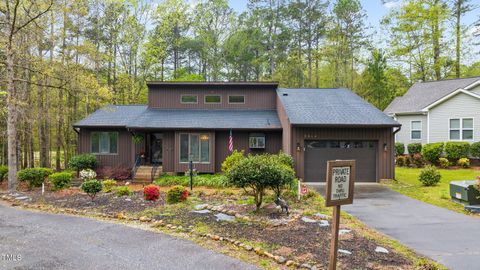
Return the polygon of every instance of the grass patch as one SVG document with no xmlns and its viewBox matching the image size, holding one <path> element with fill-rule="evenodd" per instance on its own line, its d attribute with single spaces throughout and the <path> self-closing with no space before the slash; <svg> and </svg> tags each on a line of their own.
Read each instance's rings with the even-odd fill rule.
<svg viewBox="0 0 480 270">
<path fill-rule="evenodd" d="M 217 188 L 229 187 L 227 180 L 225 176 L 220 174 L 201 174 L 193 177 L 193 186 L 201 186 Z M 186 176 L 170 175 L 164 174 L 154 181 L 156 185 L 163 186 L 168 186 L 181 185 L 186 187 L 190 186 L 190 177 Z"/>
<path fill-rule="evenodd" d="M 469 213 L 464 210 L 463 205 L 452 201 L 449 194 L 449 182 L 457 180 L 472 180 L 476 178 L 476 176 L 480 175 L 480 171 L 471 169 L 457 169 L 453 170 L 443 169 L 438 169 L 442 177 L 438 185 L 427 187 L 422 185 L 418 179 L 421 169 L 417 168 L 410 168 L 396 167 L 395 176 L 397 182 L 393 182 L 387 186 L 396 191 L 412 198 L 434 205 L 458 212 L 463 213 Z"/>
</svg>

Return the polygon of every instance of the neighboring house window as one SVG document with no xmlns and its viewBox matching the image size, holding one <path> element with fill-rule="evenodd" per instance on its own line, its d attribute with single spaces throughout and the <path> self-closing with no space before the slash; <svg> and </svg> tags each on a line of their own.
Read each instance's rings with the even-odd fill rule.
<svg viewBox="0 0 480 270">
<path fill-rule="evenodd" d="M 95 154 L 117 154 L 118 144 L 118 132 L 92 132 L 91 135 L 91 152 Z"/>
<path fill-rule="evenodd" d="M 422 122 L 420 121 L 411 121 L 411 139 L 414 140 L 418 140 L 422 139 Z"/>
<path fill-rule="evenodd" d="M 186 104 L 197 104 L 198 100 L 197 102 L 197 96 L 195 95 L 182 95 L 181 98 L 181 103 Z"/>
<path fill-rule="evenodd" d="M 264 149 L 265 147 L 265 136 L 264 134 L 256 133 L 251 133 L 249 139 L 249 148 L 254 149 Z"/>
<path fill-rule="evenodd" d="M 231 104 L 244 104 L 245 102 L 245 96 L 241 95 L 230 95 L 232 96 L 228 96 L 228 102 Z"/>
<path fill-rule="evenodd" d="M 217 104 L 221 103 L 221 96 L 219 95 L 206 95 L 204 99 L 204 102 L 207 104 Z"/>
<path fill-rule="evenodd" d="M 450 140 L 472 140 L 474 139 L 473 135 L 474 131 L 473 124 L 473 118 L 457 118 L 455 119 L 450 119 L 449 128 L 449 132 Z"/>
<path fill-rule="evenodd" d="M 207 134 L 195 134 L 193 133 L 189 134 L 185 133 L 180 135 L 180 162 L 185 163 L 191 160 L 195 163 L 210 163 L 210 136 Z"/>
</svg>

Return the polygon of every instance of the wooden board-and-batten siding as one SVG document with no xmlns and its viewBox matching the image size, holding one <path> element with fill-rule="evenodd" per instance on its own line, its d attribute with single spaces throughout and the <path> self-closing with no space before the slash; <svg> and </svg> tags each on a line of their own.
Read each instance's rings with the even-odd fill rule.
<svg viewBox="0 0 480 270">
<path fill-rule="evenodd" d="M 195 86 L 192 90 L 192 86 L 151 86 L 148 94 L 149 108 L 170 109 L 265 109 L 272 110 L 276 109 L 276 88 L 269 86 L 258 87 L 244 86 L 230 86 L 226 87 L 216 86 L 201 86 Z M 203 99 L 208 95 L 221 95 L 221 102 L 217 104 L 206 104 Z M 181 95 L 193 95 L 197 96 L 197 103 L 190 104 L 186 103 L 180 103 Z M 245 96 L 245 103 L 232 104 L 228 102 L 228 96 L 238 96 L 236 95 Z"/>
<path fill-rule="evenodd" d="M 304 149 L 305 145 L 305 140 L 336 140 L 340 141 L 345 140 L 376 141 L 378 142 L 377 162 L 376 167 L 377 182 L 381 179 L 394 179 L 394 137 L 392 128 L 367 128 L 321 128 L 299 127 L 292 127 L 291 150 L 293 156 L 295 160 L 295 167 L 298 177 L 303 179 L 305 176 L 304 169 L 305 171 L 305 153 Z M 386 144 L 386 150 L 385 152 L 384 144 Z M 296 148 L 298 144 L 299 149 Z"/>
<path fill-rule="evenodd" d="M 91 153 L 91 133 L 99 131 L 100 132 L 118 132 L 118 145 L 116 154 L 95 154 L 100 165 L 103 166 L 117 167 L 121 166 L 124 167 L 131 168 L 134 163 L 134 156 L 135 148 L 132 142 L 132 134 L 124 129 L 91 129 L 81 128 L 79 132 L 78 153 Z"/>
</svg>

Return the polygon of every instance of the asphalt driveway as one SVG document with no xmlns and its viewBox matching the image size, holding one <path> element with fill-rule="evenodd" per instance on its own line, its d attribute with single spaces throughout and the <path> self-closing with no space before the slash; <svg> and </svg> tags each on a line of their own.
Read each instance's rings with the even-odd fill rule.
<svg viewBox="0 0 480 270">
<path fill-rule="evenodd" d="M 355 196 L 353 205 L 343 206 L 342 209 L 358 218 L 371 227 L 397 240 L 420 253 L 433 259 L 452 269 L 471 270 L 480 269 L 480 218 L 469 216 L 438 207 L 415 200 L 377 184 L 355 185 Z M 314 186 L 324 195 L 325 186 Z"/>
<path fill-rule="evenodd" d="M 87 218 L 32 212 L 4 206 L 0 203 L 0 269 L 137 269 L 206 269 L 259 269 L 246 263 L 201 247 L 189 241 L 172 237 L 164 234 L 151 232 L 122 225 L 103 222 Z"/>
</svg>

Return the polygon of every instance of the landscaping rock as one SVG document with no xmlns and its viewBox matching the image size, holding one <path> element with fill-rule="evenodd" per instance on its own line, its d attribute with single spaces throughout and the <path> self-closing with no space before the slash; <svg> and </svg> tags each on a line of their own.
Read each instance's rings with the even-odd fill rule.
<svg viewBox="0 0 480 270">
<path fill-rule="evenodd" d="M 253 250 L 253 247 L 249 246 L 250 245 L 245 245 L 244 248 L 245 250 L 249 251 Z"/>
<path fill-rule="evenodd" d="M 26 200 L 31 199 L 27 196 L 20 196 L 15 198 L 18 200 Z"/>
<path fill-rule="evenodd" d="M 202 210 L 207 208 L 208 206 L 208 204 L 197 204 L 199 205 L 195 205 L 194 208 L 197 210 Z"/>
<path fill-rule="evenodd" d="M 375 252 L 379 253 L 383 253 L 388 254 L 389 252 L 386 248 L 378 246 L 377 246 L 375 250 Z"/>
<path fill-rule="evenodd" d="M 221 213 L 216 214 L 215 216 L 217 219 L 217 221 L 234 221 L 235 219 L 235 217 L 230 215 L 228 215 Z"/>
<path fill-rule="evenodd" d="M 351 232 L 351 230 L 345 229 L 340 229 L 339 231 L 339 235 L 342 235 L 347 234 Z"/>
<path fill-rule="evenodd" d="M 306 269 L 312 269 L 312 266 L 306 263 L 303 264 L 299 267 Z"/>
<path fill-rule="evenodd" d="M 143 216 L 139 218 L 139 221 L 142 222 L 147 222 L 151 221 L 151 218 L 145 217 L 147 216 Z"/>
<path fill-rule="evenodd" d="M 308 223 L 316 223 L 317 221 L 308 217 L 305 217 L 305 216 L 301 218 L 302 221 Z"/>
<path fill-rule="evenodd" d="M 296 263 L 295 262 L 291 260 L 287 260 L 289 261 L 286 261 L 285 265 L 288 267 L 292 266 Z"/>
<path fill-rule="evenodd" d="M 206 214 L 211 212 L 211 211 L 207 209 L 202 209 L 204 210 L 196 210 L 192 211 L 192 212 L 200 214 Z"/>
<path fill-rule="evenodd" d="M 132 199 L 130 198 L 126 198 L 125 201 L 132 201 Z"/>
<path fill-rule="evenodd" d="M 286 260 L 284 257 L 280 256 L 276 256 L 275 260 L 278 262 L 276 263 L 283 264 L 287 261 Z"/>
<path fill-rule="evenodd" d="M 258 248 L 254 248 L 255 253 L 257 253 L 259 255 L 263 255 L 264 253 L 265 252 L 261 249 L 257 247 Z"/>
<path fill-rule="evenodd" d="M 338 248 L 338 252 L 339 252 L 343 254 L 350 255 L 353 253 L 347 250 L 339 249 Z"/>
<path fill-rule="evenodd" d="M 322 227 L 328 227 L 329 226 L 329 222 L 326 220 L 320 220 L 319 226 Z"/>
<path fill-rule="evenodd" d="M 316 213 L 315 216 L 322 219 L 328 219 L 329 217 L 329 216 L 324 214 L 318 213 Z"/>
</svg>

